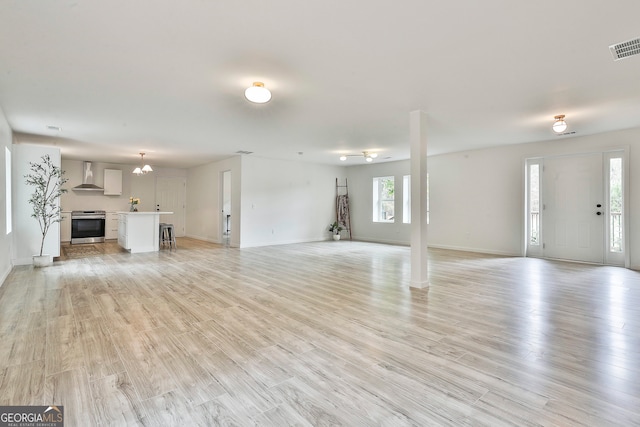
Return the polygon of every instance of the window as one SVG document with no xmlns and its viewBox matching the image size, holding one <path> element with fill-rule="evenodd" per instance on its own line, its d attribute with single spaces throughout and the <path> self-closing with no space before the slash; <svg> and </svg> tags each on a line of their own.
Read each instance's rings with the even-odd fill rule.
<svg viewBox="0 0 640 427">
<path fill-rule="evenodd" d="M 394 177 L 377 177 L 373 179 L 373 222 L 394 222 Z"/>
<path fill-rule="evenodd" d="M 427 224 L 431 223 L 430 222 L 430 188 L 429 177 L 429 173 L 426 174 L 427 188 Z"/>
<path fill-rule="evenodd" d="M 6 175 L 5 179 L 6 187 L 6 203 L 5 201 L 6 209 L 6 234 L 11 233 L 12 229 L 12 217 L 11 213 L 12 209 L 11 200 L 12 200 L 11 187 L 11 153 L 9 149 L 5 146 L 5 169 Z"/>
<path fill-rule="evenodd" d="M 403 178 L 403 223 L 407 224 L 411 223 L 411 176 L 406 174 Z"/>
<path fill-rule="evenodd" d="M 528 199 L 529 221 L 529 244 L 536 246 L 540 244 L 540 163 L 529 164 L 529 174 L 528 178 L 529 190 Z"/>
<path fill-rule="evenodd" d="M 410 224 L 411 222 L 411 176 L 406 174 L 403 178 L 403 223 Z M 428 172 L 426 177 L 427 185 L 427 224 L 429 224 L 430 220 L 429 183 L 429 176 Z"/>
<path fill-rule="evenodd" d="M 623 191 L 622 168 L 622 157 L 613 157 L 609 159 L 609 240 L 609 252 L 623 252 Z"/>
</svg>

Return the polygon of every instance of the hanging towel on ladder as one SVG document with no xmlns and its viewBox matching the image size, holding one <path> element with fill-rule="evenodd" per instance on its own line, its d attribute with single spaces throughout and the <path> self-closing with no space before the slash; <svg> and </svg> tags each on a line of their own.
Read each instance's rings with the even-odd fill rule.
<svg viewBox="0 0 640 427">
<path fill-rule="evenodd" d="M 349 218 L 348 199 L 348 195 L 337 195 L 337 219 L 338 223 L 348 229 Z"/>
</svg>

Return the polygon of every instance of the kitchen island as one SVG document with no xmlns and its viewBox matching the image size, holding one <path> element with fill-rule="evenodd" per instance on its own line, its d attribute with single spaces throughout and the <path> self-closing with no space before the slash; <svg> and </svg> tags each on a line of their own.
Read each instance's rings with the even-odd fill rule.
<svg viewBox="0 0 640 427">
<path fill-rule="evenodd" d="M 173 212 L 118 212 L 118 244 L 125 249 L 132 253 L 151 252 L 159 250 L 159 231 L 160 215 L 166 215 L 173 214 Z"/>
</svg>

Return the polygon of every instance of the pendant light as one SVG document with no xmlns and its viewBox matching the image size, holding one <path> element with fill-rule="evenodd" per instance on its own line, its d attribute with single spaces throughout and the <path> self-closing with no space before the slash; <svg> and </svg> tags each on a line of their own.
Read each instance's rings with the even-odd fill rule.
<svg viewBox="0 0 640 427">
<path fill-rule="evenodd" d="M 133 174 L 140 175 L 142 175 L 153 171 L 153 170 L 150 165 L 146 164 L 144 164 L 144 157 L 145 153 L 141 151 L 140 156 L 141 154 L 141 167 L 137 167 L 133 170 Z"/>
</svg>

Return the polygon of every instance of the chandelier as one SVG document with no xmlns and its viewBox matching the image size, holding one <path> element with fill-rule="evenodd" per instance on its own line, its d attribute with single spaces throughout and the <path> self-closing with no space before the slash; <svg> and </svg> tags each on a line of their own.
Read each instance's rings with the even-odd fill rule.
<svg viewBox="0 0 640 427">
<path fill-rule="evenodd" d="M 144 164 L 144 157 L 145 153 L 141 151 L 140 156 L 141 154 L 141 166 L 137 167 L 133 170 L 133 174 L 140 175 L 142 175 L 153 171 L 153 170 L 150 165 L 146 164 Z"/>
</svg>

